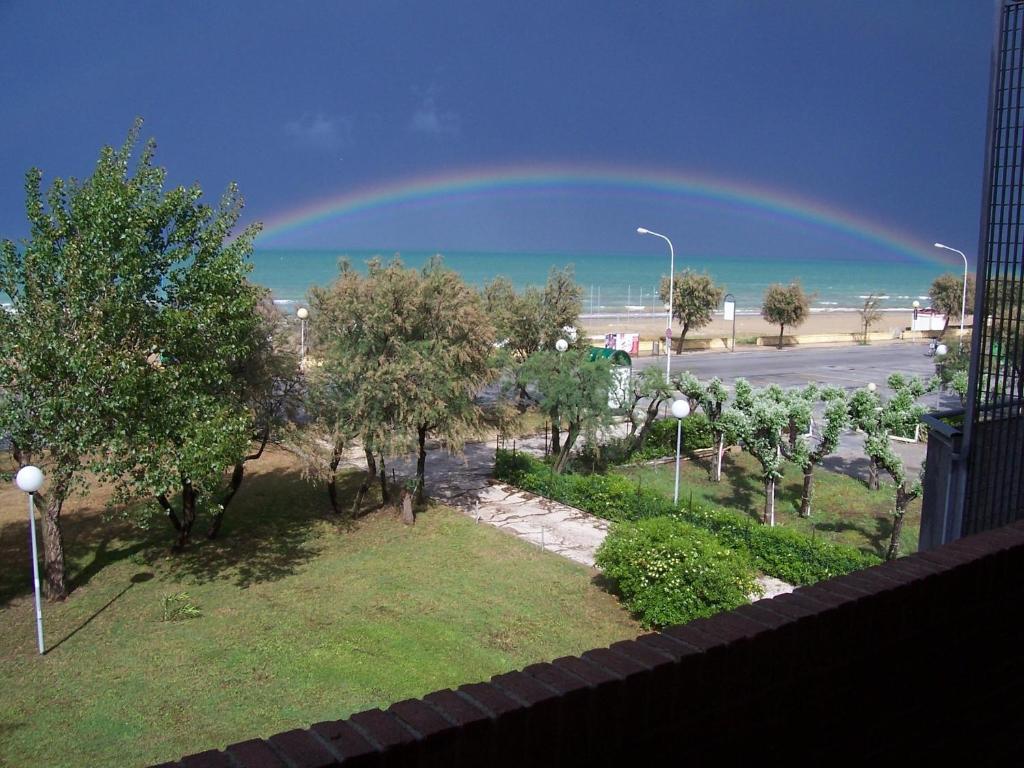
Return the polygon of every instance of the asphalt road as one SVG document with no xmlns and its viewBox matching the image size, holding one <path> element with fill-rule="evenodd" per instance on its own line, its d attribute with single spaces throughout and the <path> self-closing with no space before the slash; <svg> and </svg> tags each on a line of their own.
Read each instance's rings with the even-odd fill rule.
<svg viewBox="0 0 1024 768">
<path fill-rule="evenodd" d="M 883 391 L 888 391 L 885 381 L 892 372 L 929 378 L 935 374 L 934 358 L 927 355 L 928 343 L 895 341 L 858 345 L 770 348 L 739 348 L 733 353 L 722 351 L 694 351 L 672 356 L 672 374 L 689 371 L 703 381 L 717 376 L 729 387 L 736 378 L 744 377 L 756 387 L 777 384 L 785 389 L 803 386 L 810 382 L 853 390 L 873 382 Z M 864 479 L 867 475 L 867 462 L 863 452 L 863 435 L 848 431 L 842 437 L 837 452 L 824 462 L 828 468 Z M 894 450 L 903 458 L 908 474 L 913 477 L 919 472 L 926 453 L 925 443 L 912 444 L 893 442 Z M 934 410 L 960 407 L 955 393 L 926 393 L 921 403 Z M 665 367 L 665 356 L 633 359 L 634 371 L 653 365 Z"/>
<path fill-rule="evenodd" d="M 787 388 L 803 386 L 810 382 L 856 389 L 874 381 L 881 388 L 892 372 L 929 377 L 935 374 L 934 358 L 927 356 L 928 342 L 901 342 L 878 342 L 866 345 L 819 346 L 776 348 L 738 348 L 736 352 L 719 351 L 691 351 L 672 356 L 671 370 L 673 374 L 689 371 L 703 381 L 718 376 L 727 384 L 743 376 L 756 387 L 774 384 Z M 636 357 L 632 364 L 636 371 L 652 365 L 665 367 L 665 357 Z"/>
</svg>

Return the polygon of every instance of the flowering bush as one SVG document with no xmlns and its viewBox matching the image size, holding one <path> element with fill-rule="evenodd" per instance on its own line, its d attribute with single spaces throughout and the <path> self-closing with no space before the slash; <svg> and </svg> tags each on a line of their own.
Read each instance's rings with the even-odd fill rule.
<svg viewBox="0 0 1024 768">
<path fill-rule="evenodd" d="M 659 627 L 681 623 L 734 608 L 747 602 L 757 588 L 753 566 L 747 554 L 723 546 L 713 535 L 673 517 L 664 516 L 615 524 L 597 552 L 597 565 L 613 580 L 625 604 L 646 627 Z"/>
</svg>

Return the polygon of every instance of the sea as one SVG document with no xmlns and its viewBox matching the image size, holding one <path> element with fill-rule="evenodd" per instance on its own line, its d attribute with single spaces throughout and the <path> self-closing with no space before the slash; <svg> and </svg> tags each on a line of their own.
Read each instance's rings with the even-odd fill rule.
<svg viewBox="0 0 1024 768">
<path fill-rule="evenodd" d="M 738 314 L 759 314 L 764 293 L 771 283 L 788 283 L 797 278 L 812 297 L 812 312 L 854 311 L 862 307 L 866 297 L 873 293 L 881 297 L 881 309 L 891 311 L 910 310 L 915 299 L 927 307 L 930 282 L 947 269 L 935 263 L 889 260 L 855 261 L 822 257 L 799 257 L 783 259 L 723 257 L 677 256 L 674 269 L 704 272 L 733 296 Z M 460 274 L 466 282 L 478 288 L 498 276 L 505 276 L 518 290 L 530 285 L 543 286 L 551 268 L 571 266 L 583 292 L 583 316 L 600 317 L 630 312 L 636 315 L 661 315 L 663 303 L 656 301 L 659 280 L 669 272 L 668 258 L 650 255 L 477 252 L 441 252 L 444 264 Z M 358 269 L 365 269 L 366 261 L 376 255 L 386 261 L 398 256 L 406 266 L 421 268 L 437 251 L 408 251 L 397 253 L 362 250 L 307 250 L 257 249 L 254 253 L 251 280 L 268 288 L 279 307 L 290 312 L 306 301 L 309 288 L 314 285 L 326 286 L 337 276 L 339 260 L 346 258 Z"/>
</svg>

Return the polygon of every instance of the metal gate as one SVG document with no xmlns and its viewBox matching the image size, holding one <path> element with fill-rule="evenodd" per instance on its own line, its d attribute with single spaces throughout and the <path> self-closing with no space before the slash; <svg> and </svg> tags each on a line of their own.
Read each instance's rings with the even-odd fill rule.
<svg viewBox="0 0 1024 768">
<path fill-rule="evenodd" d="M 1024 318 L 1021 311 L 1024 288 L 1024 3 L 1015 0 L 1001 3 L 993 63 L 988 136 L 982 210 L 969 391 L 963 439 L 967 463 L 960 534 L 965 535 L 1003 525 L 1024 517 L 1024 424 L 1021 407 L 1024 394 Z"/>
</svg>

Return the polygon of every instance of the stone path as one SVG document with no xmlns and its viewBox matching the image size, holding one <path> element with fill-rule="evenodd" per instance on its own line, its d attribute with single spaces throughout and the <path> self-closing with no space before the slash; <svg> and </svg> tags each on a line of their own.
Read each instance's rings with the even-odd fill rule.
<svg viewBox="0 0 1024 768">
<path fill-rule="evenodd" d="M 474 443 L 467 445 L 463 454 L 453 455 L 438 449 L 428 450 L 426 492 L 432 497 L 458 509 L 480 522 L 499 528 L 544 549 L 590 567 L 594 567 L 596 551 L 606 536 L 610 525 L 607 521 L 575 508 L 495 481 L 491 478 L 494 462 L 495 448 L 493 443 Z M 766 598 L 792 591 L 794 586 L 768 576 L 760 576 L 758 580 Z M 538 437 L 517 441 L 515 448 L 539 455 L 543 453 L 543 439 Z M 393 465 L 398 472 L 407 474 L 414 471 L 414 463 L 410 459 L 394 460 Z"/>
</svg>

